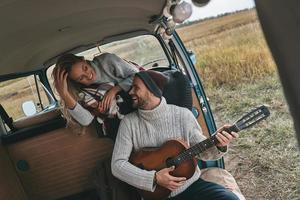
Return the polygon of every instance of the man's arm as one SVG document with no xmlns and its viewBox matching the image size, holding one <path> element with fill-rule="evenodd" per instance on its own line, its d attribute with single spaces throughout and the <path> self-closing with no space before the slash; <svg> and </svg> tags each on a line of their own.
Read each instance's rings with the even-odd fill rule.
<svg viewBox="0 0 300 200">
<path fill-rule="evenodd" d="M 184 113 L 182 118 L 183 122 L 187 128 L 188 135 L 190 146 L 193 146 L 206 139 L 207 139 L 203 134 L 201 128 L 198 123 L 192 112 L 186 109 Z M 227 146 L 222 147 L 220 148 L 215 146 L 208 149 L 202 153 L 198 156 L 197 157 L 202 160 L 215 160 L 221 158 L 227 151 Z"/>
<path fill-rule="evenodd" d="M 149 191 L 154 191 L 155 187 L 154 181 L 155 171 L 151 171 L 143 170 L 133 165 L 128 161 L 133 148 L 132 134 L 132 130 L 129 129 L 126 123 L 127 119 L 125 117 L 120 124 L 118 133 L 115 144 L 112 157 L 112 161 L 111 166 L 113 175 L 125 182 L 137 188 Z"/>
</svg>

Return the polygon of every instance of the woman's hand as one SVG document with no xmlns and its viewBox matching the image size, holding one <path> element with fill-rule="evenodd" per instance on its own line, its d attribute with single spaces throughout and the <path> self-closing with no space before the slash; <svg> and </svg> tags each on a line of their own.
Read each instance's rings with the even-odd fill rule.
<svg viewBox="0 0 300 200">
<path fill-rule="evenodd" d="M 215 145 L 219 147 L 224 147 L 228 145 L 231 141 L 238 138 L 239 137 L 238 133 L 234 132 L 229 133 L 226 131 L 224 131 L 224 128 L 229 128 L 230 126 L 228 125 L 226 125 L 224 126 L 218 130 L 218 134 L 217 132 L 216 137 L 218 141 L 219 142 Z"/>
<path fill-rule="evenodd" d="M 98 107 L 98 111 L 102 113 L 103 113 L 109 109 L 111 105 L 112 101 L 116 96 L 116 95 L 120 90 L 121 92 L 121 87 L 117 85 L 116 85 L 107 92 L 105 93 L 104 97 L 101 102 L 99 106 Z"/>
<path fill-rule="evenodd" d="M 69 92 L 67 88 L 68 88 L 67 79 L 67 75 L 68 75 L 66 71 L 60 68 L 58 68 L 55 74 L 54 85 L 60 97 L 64 99 L 64 97 L 68 95 Z"/>
<path fill-rule="evenodd" d="M 65 103 L 66 107 L 70 109 L 72 109 L 74 108 L 76 104 L 76 100 L 73 98 L 68 89 L 68 87 L 67 78 L 68 74 L 64 69 L 58 68 L 55 74 L 53 75 L 55 76 L 54 81 L 54 85 L 59 95 Z"/>
</svg>

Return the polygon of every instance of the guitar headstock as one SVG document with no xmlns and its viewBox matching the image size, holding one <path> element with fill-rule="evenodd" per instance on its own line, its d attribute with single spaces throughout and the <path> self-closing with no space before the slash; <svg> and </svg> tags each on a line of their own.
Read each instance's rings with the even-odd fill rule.
<svg viewBox="0 0 300 200">
<path fill-rule="evenodd" d="M 270 111 L 269 110 L 266 106 L 262 105 L 252 110 L 248 113 L 246 114 L 238 120 L 236 121 L 235 126 L 238 130 L 241 130 L 252 126 L 257 123 L 266 118 L 270 115 Z"/>
</svg>

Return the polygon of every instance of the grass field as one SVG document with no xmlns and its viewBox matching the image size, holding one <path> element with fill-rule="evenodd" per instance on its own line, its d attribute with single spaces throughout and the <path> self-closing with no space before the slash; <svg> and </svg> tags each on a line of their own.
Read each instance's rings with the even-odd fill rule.
<svg viewBox="0 0 300 200">
<path fill-rule="evenodd" d="M 27 101 L 39 102 L 39 101 L 33 76 L 27 76 L 29 77 L 24 77 L 16 79 L 5 81 L 0 83 L 0 100 L 1 104 L 5 109 L 8 112 L 9 116 L 13 118 L 14 120 L 19 119 L 26 116 L 24 115 L 22 108 L 22 104 Z M 39 86 L 39 91 L 41 96 L 42 102 L 44 106 L 48 106 L 49 105 L 49 101 L 47 98 L 45 91 L 42 88 L 40 84 Z M 37 106 L 37 110 L 38 112 L 42 110 L 40 106 Z"/>
<path fill-rule="evenodd" d="M 193 50 L 197 58 L 197 69 L 202 80 L 212 107 L 217 126 L 235 121 L 243 113 L 260 104 L 267 104 L 271 112 L 271 118 L 253 128 L 240 133 L 240 138 L 231 145 L 229 152 L 225 157 L 227 169 L 233 174 L 246 198 L 258 200 L 266 199 L 285 200 L 300 200 L 300 156 L 296 141 L 291 117 L 285 100 L 283 96 L 281 85 L 276 72 L 276 68 L 265 42 L 254 10 L 252 10 L 205 21 L 178 29 L 179 34 L 183 39 L 188 49 Z"/>
</svg>

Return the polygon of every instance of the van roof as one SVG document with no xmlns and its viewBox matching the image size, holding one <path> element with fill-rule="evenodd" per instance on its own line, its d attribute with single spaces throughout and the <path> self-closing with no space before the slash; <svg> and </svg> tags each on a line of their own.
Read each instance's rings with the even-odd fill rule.
<svg viewBox="0 0 300 200">
<path fill-rule="evenodd" d="M 69 50 L 82 46 L 86 46 L 98 43 L 102 40 L 107 37 L 139 30 L 153 31 L 155 25 L 148 22 L 155 16 L 160 16 L 165 4 L 165 0 L 89 0 L 82 1 L 78 0 L 41 0 L 0 0 L 0 23 L 2 26 L 0 34 L 0 42 L 1 46 L 0 53 L 0 75 L 16 73 L 35 70 L 41 67 L 45 61 Z"/>
</svg>

